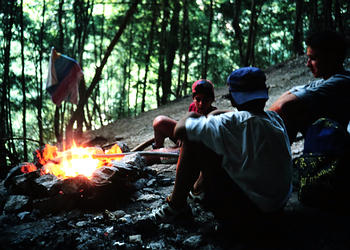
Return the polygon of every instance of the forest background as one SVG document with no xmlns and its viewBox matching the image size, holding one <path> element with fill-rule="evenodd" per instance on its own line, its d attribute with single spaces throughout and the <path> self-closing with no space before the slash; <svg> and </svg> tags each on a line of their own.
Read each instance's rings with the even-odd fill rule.
<svg viewBox="0 0 350 250">
<path fill-rule="evenodd" d="M 0 178 L 4 177 L 11 167 L 23 161 L 31 161 L 35 149 L 47 143 L 51 144 L 60 143 L 65 139 L 81 135 L 84 131 L 97 129 L 118 119 L 137 115 L 188 95 L 192 82 L 200 78 L 210 79 L 218 86 L 225 84 L 225 76 L 234 69 L 244 66 L 255 66 L 263 69 L 305 53 L 305 36 L 314 31 L 332 29 L 350 37 L 350 4 L 348 0 L 244 0 L 175 0 L 15 0 L 11 1 L 1 0 L 0 13 L 1 64 L 0 73 L 1 84 L 0 95 L 0 116 L 3 120 L 0 124 Z M 85 73 L 79 85 L 79 101 L 77 105 L 64 101 L 59 107 L 54 104 L 46 90 L 46 83 L 50 53 L 52 46 L 59 52 L 77 60 Z"/>
</svg>

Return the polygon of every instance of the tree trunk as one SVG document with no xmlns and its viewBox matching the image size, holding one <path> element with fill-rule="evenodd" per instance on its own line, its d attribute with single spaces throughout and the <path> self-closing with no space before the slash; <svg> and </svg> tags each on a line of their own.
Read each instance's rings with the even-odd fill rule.
<svg viewBox="0 0 350 250">
<path fill-rule="evenodd" d="M 10 120 L 9 111 L 9 103 L 8 96 L 9 98 L 10 81 L 9 77 L 10 71 L 10 53 L 12 37 L 13 34 L 11 30 L 14 22 L 15 12 L 15 1 L 8 1 L 2 6 L 7 14 L 2 16 L 3 30 L 4 45 L 2 54 L 3 56 L 3 84 L 1 84 L 1 91 L 0 93 L 1 97 L 0 114 L 3 119 L 3 122 L 0 122 L 0 170 L 1 178 L 5 177 L 9 169 L 7 157 L 10 157 L 10 152 L 7 150 L 6 145 L 7 137 L 12 137 L 9 133 L 9 118 Z"/>
<path fill-rule="evenodd" d="M 184 0 L 184 5 L 183 3 L 184 9 L 183 25 L 184 33 L 184 51 L 185 55 L 184 68 L 184 78 L 182 87 L 183 91 L 183 95 L 186 96 L 187 94 L 187 80 L 189 69 L 189 54 L 191 49 L 190 38 L 189 20 L 188 15 L 188 4 L 187 0 Z"/>
<path fill-rule="evenodd" d="M 335 25 L 336 31 L 337 29 L 340 33 L 344 34 L 344 27 L 341 14 L 339 0 L 335 0 L 334 14 L 335 20 Z"/>
<path fill-rule="evenodd" d="M 133 29 L 133 21 L 131 24 L 131 30 L 129 34 L 129 48 L 128 63 L 127 80 L 128 87 L 127 88 L 127 115 L 130 115 L 130 88 L 131 82 L 130 84 L 131 78 L 131 60 L 132 62 L 133 40 L 134 36 Z"/>
<path fill-rule="evenodd" d="M 126 14 L 126 15 L 118 30 L 107 49 L 102 60 L 100 65 L 96 69 L 95 74 L 89 87 L 86 92 L 85 96 L 81 96 L 76 109 L 73 113 L 67 125 L 66 130 L 66 142 L 69 146 L 73 137 L 73 126 L 76 121 L 83 111 L 84 106 L 87 102 L 88 99 L 101 78 L 102 71 L 107 62 L 108 59 L 113 49 L 117 43 L 125 28 L 127 24 L 133 15 L 137 8 L 137 6 L 140 0 L 134 0 Z"/>
<path fill-rule="evenodd" d="M 159 38 L 159 53 L 158 51 L 159 57 L 158 79 L 156 89 L 157 106 L 160 106 L 161 102 L 161 99 L 159 91 L 160 87 L 163 83 L 165 78 L 165 58 L 167 42 L 167 31 L 166 31 L 168 24 L 170 12 L 169 14 L 169 4 L 168 0 L 163 0 L 162 3 L 163 16 L 161 24 L 161 32 Z"/>
<path fill-rule="evenodd" d="M 144 112 L 145 110 L 146 95 L 147 81 L 149 69 L 150 59 L 152 53 L 154 49 L 154 36 L 156 25 L 156 21 L 159 15 L 158 2 L 155 0 L 152 3 L 153 8 L 152 17 L 152 22 L 149 37 L 148 41 L 149 39 L 148 50 L 145 59 L 145 73 L 143 82 L 142 87 L 142 91 L 141 108 L 141 112 Z"/>
<path fill-rule="evenodd" d="M 178 1 L 174 1 L 174 6 L 173 15 L 170 22 L 171 28 L 170 26 L 170 31 L 167 35 L 168 39 L 167 40 L 166 59 L 167 67 L 163 78 L 162 79 L 162 92 L 163 90 L 161 101 L 162 104 L 166 104 L 168 101 L 171 91 L 172 75 L 172 71 L 176 52 L 178 48 L 179 43 L 178 39 L 179 19 L 180 5 Z"/>
<path fill-rule="evenodd" d="M 209 15 L 209 21 L 207 34 L 206 39 L 206 45 L 204 59 L 204 65 L 202 73 L 202 78 L 205 79 L 207 78 L 207 73 L 209 56 L 209 52 L 211 36 L 213 19 L 213 0 L 210 0 Z"/>
<path fill-rule="evenodd" d="M 27 139 L 26 118 L 26 113 L 27 109 L 26 104 L 27 104 L 26 95 L 25 73 L 25 69 L 24 48 L 24 34 L 23 13 L 23 0 L 21 0 L 21 12 L 20 17 L 21 33 L 20 37 L 21 45 L 21 59 L 22 69 L 21 76 L 22 94 L 23 98 L 22 105 L 22 118 L 23 138 L 23 159 L 26 163 L 28 160 L 28 156 Z"/>
<path fill-rule="evenodd" d="M 318 9 L 318 1 L 316 0 L 310 0 L 309 3 L 309 10 L 308 14 L 309 18 L 309 28 L 310 32 L 318 31 L 320 26 L 319 27 Z"/>
<path fill-rule="evenodd" d="M 121 117 L 122 117 L 124 110 L 125 92 L 125 88 L 127 79 L 127 62 L 124 62 L 123 67 L 123 82 L 121 87 L 120 88 L 120 97 L 119 101 L 118 118 Z"/>
<path fill-rule="evenodd" d="M 38 97 L 38 101 L 37 105 L 38 111 L 38 120 L 39 138 L 40 146 L 44 145 L 43 136 L 43 130 L 42 115 L 42 111 L 43 91 L 43 80 L 42 76 L 43 68 L 42 70 L 43 52 L 44 49 L 43 44 L 44 38 L 45 22 L 46 2 L 45 0 L 43 2 L 42 17 L 42 21 L 39 38 L 39 48 L 40 46 L 39 55 L 39 76 Z"/>
<path fill-rule="evenodd" d="M 245 55 L 244 66 L 249 66 L 252 62 L 253 55 L 254 51 L 254 35 L 256 27 L 257 16 L 258 16 L 256 8 L 256 1 L 254 0 L 252 0 L 251 5 L 251 12 L 249 28 L 248 38 L 246 54 Z"/>
<path fill-rule="evenodd" d="M 324 24 L 324 29 L 326 30 L 330 30 L 334 29 L 333 21 L 332 16 L 332 0 L 323 0 L 323 14 L 324 20 L 323 18 Z"/>
<path fill-rule="evenodd" d="M 63 11 L 64 0 L 60 0 L 59 4 L 58 13 L 58 28 L 59 26 L 58 35 L 59 33 L 58 45 L 57 50 L 62 52 L 63 54 L 64 52 L 64 32 L 62 22 L 64 12 Z M 63 136 L 61 132 L 60 123 L 60 117 L 61 105 L 55 107 L 54 123 L 54 127 L 55 135 L 57 142 L 60 143 L 62 142 Z M 62 123 L 61 128 L 63 125 Z M 62 122 L 63 124 L 63 119 Z"/>
<path fill-rule="evenodd" d="M 234 16 L 232 26 L 233 26 L 235 33 L 235 40 L 237 41 L 240 58 L 240 63 L 238 64 L 243 65 L 244 63 L 244 57 L 243 38 L 242 31 L 239 24 L 240 23 L 241 9 L 241 0 L 237 0 L 235 1 Z"/>
<path fill-rule="evenodd" d="M 181 79 L 183 64 L 183 58 L 184 50 L 185 44 L 184 46 L 185 34 L 184 26 L 185 18 L 183 14 L 183 19 L 180 36 L 179 55 L 178 54 L 179 60 L 178 71 L 178 75 L 176 88 L 175 95 L 177 99 L 180 96 L 181 92 L 181 87 L 182 87 L 181 83 Z M 187 8 L 186 3 L 187 2 L 183 1 L 183 9 Z M 184 11 L 185 13 L 185 10 Z"/>
<path fill-rule="evenodd" d="M 135 102 L 133 115 L 136 116 L 137 114 L 138 105 L 138 101 L 140 86 L 141 81 L 140 76 L 140 72 L 141 68 L 139 64 L 138 66 L 137 75 L 136 89 L 135 98 Z"/>
<path fill-rule="evenodd" d="M 296 55 L 300 55 L 304 54 L 304 50 L 302 42 L 303 40 L 303 25 L 302 21 L 303 15 L 303 0 L 297 0 L 296 3 L 296 17 L 294 29 L 293 46 L 293 50 Z"/>
<path fill-rule="evenodd" d="M 93 7 L 90 5 L 90 1 L 85 1 L 75 0 L 73 7 L 75 18 L 75 43 L 77 43 L 77 47 L 78 61 L 83 69 L 83 57 L 85 42 L 87 34 L 87 30 Z M 84 109 L 79 114 L 77 121 L 77 133 L 79 137 L 83 131 L 83 124 L 85 120 Z M 79 96 L 84 96 L 86 91 L 86 85 L 83 77 L 79 84 Z M 91 8 L 90 15 L 89 12 L 90 7 Z M 87 103 L 84 104 L 87 105 Z"/>
</svg>

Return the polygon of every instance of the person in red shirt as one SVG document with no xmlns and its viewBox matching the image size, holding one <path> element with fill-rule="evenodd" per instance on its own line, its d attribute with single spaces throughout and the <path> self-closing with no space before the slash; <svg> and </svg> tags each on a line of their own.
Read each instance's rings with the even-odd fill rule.
<svg viewBox="0 0 350 250">
<path fill-rule="evenodd" d="M 192 88 L 192 95 L 193 101 L 190 105 L 188 111 L 191 112 L 195 112 L 205 116 L 211 112 L 217 108 L 211 105 L 215 99 L 214 92 L 214 86 L 212 82 L 208 80 L 204 79 L 199 79 L 193 83 Z M 174 129 L 177 123 L 177 121 L 167 116 L 161 115 L 155 118 L 153 122 L 154 136 L 154 142 L 152 145 L 153 149 L 163 148 L 165 139 L 168 138 L 176 144 L 175 148 L 179 148 L 179 142 L 176 141 L 173 135 Z"/>
</svg>

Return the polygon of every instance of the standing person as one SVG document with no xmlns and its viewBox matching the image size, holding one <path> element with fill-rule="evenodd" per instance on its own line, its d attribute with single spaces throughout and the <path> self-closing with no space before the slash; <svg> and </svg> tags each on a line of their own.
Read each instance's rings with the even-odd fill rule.
<svg viewBox="0 0 350 250">
<path fill-rule="evenodd" d="M 270 108 L 281 116 L 285 122 L 291 143 L 295 140 L 296 134 L 300 131 L 304 137 L 304 145 L 303 154 L 293 161 L 298 173 L 298 197 L 300 201 L 309 206 L 337 209 L 343 207 L 350 192 L 347 178 L 350 173 L 348 166 L 349 162 L 350 142 L 347 128 L 350 118 L 350 113 L 345 110 L 350 104 L 350 72 L 344 69 L 343 65 L 347 51 L 346 39 L 338 33 L 331 31 L 321 31 L 313 34 L 306 39 L 308 61 L 306 65 L 310 70 L 315 78 L 322 78 L 305 85 L 295 87 L 285 93 L 274 102 Z"/>
<path fill-rule="evenodd" d="M 235 219 L 236 223 L 240 222 L 246 223 L 249 218 L 253 220 L 257 216 L 278 211 L 282 209 L 289 197 L 291 190 L 291 154 L 289 140 L 282 119 L 273 111 L 264 111 L 265 104 L 268 98 L 268 89 L 265 83 L 266 79 L 265 75 L 260 69 L 252 67 L 245 67 L 232 72 L 226 81 L 229 87 L 229 96 L 232 106 L 237 108 L 239 112 L 215 111 L 207 117 L 190 112 L 176 124 L 175 137 L 183 142 L 177 164 L 175 184 L 171 195 L 163 206 L 153 211 L 153 219 L 162 222 L 171 222 L 191 215 L 191 210 L 187 202 L 187 197 L 200 170 L 203 174 L 203 184 L 206 204 L 219 219 Z"/>
<path fill-rule="evenodd" d="M 326 117 L 336 121 L 346 128 L 350 119 L 350 112 L 344 112 L 345 108 L 350 106 L 350 72 L 344 69 L 343 63 L 345 59 L 347 46 L 345 38 L 341 35 L 332 31 L 324 31 L 315 33 L 308 37 L 306 41 L 307 49 L 307 61 L 306 65 L 310 70 L 315 78 L 322 78 L 308 84 L 295 87 L 281 95 L 272 105 L 269 109 L 278 113 L 284 121 L 287 128 L 291 144 L 295 139 L 297 132 L 305 132 L 308 127 L 319 118 Z"/>
</svg>

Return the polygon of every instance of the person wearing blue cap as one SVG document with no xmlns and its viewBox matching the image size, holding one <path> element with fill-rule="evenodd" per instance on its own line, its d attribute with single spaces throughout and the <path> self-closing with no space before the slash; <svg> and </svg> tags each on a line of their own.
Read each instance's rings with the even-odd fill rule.
<svg viewBox="0 0 350 250">
<path fill-rule="evenodd" d="M 182 140 L 182 144 L 177 165 L 175 184 L 171 196 L 167 197 L 164 205 L 154 210 L 151 215 L 153 219 L 159 222 L 172 222 L 191 217 L 191 208 L 186 200 L 200 170 L 203 174 L 203 183 L 205 198 L 203 202 L 206 207 L 212 210 L 218 219 L 232 219 L 237 223 L 247 224 L 247 220 L 252 220 L 260 216 L 281 211 L 288 199 L 292 189 L 292 166 L 290 145 L 283 121 L 275 111 L 264 111 L 265 104 L 268 99 L 268 91 L 265 74 L 259 68 L 251 67 L 245 67 L 233 71 L 227 79 L 229 91 L 229 98 L 233 107 L 239 111 L 215 110 L 206 117 L 193 113 L 189 113 L 178 122 L 175 128 L 175 137 Z"/>
</svg>

